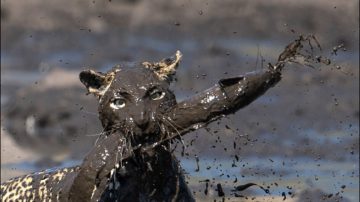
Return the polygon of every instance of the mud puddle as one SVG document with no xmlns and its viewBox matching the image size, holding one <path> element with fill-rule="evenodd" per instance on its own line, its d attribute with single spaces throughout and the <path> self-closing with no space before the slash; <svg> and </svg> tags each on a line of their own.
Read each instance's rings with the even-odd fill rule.
<svg viewBox="0 0 360 202">
<path fill-rule="evenodd" d="M 294 196 L 301 191 L 309 187 L 314 188 L 320 188 L 326 192 L 334 194 L 342 190 L 341 187 L 345 185 L 347 189 L 341 194 L 346 198 L 355 201 L 359 201 L 359 187 L 358 183 L 359 177 L 357 174 L 360 170 L 355 160 L 353 162 L 342 162 L 321 160 L 316 162 L 312 159 L 304 158 L 287 159 L 282 157 L 260 158 L 253 158 L 244 158 L 235 168 L 231 163 L 233 159 L 217 159 L 215 165 L 213 159 L 202 158 L 199 163 L 200 168 L 200 172 L 196 172 L 196 165 L 193 160 L 181 159 L 181 164 L 185 171 L 189 173 L 191 186 L 196 187 L 194 190 L 201 190 L 196 193 L 202 197 L 205 197 L 204 191 L 206 187 L 205 183 L 200 183 L 206 179 L 210 179 L 210 183 L 214 193 L 213 196 L 216 195 L 214 191 L 217 183 L 221 183 L 226 196 L 234 196 L 233 189 L 237 186 L 248 183 L 255 183 L 268 188 L 270 196 L 281 196 L 284 191 L 288 197 Z M 248 197 L 255 196 L 263 196 L 268 195 L 261 189 L 255 186 L 248 189 L 244 195 L 252 193 Z M 211 165 L 212 169 L 206 169 Z"/>
</svg>

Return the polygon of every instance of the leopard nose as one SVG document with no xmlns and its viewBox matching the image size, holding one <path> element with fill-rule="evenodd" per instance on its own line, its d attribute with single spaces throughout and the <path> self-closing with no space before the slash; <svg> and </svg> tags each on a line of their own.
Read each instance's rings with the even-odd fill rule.
<svg viewBox="0 0 360 202">
<path fill-rule="evenodd" d="M 139 113 L 137 117 L 134 117 L 134 121 L 138 127 L 139 127 L 143 129 L 147 127 L 149 122 L 149 118 L 147 112 L 143 111 Z"/>
</svg>

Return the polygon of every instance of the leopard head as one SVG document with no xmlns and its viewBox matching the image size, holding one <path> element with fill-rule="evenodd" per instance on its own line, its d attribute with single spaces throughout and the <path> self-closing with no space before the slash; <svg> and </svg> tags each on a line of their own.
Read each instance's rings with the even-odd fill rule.
<svg viewBox="0 0 360 202">
<path fill-rule="evenodd" d="M 131 139 L 132 144 L 140 144 L 146 141 L 157 141 L 166 136 L 166 128 L 171 126 L 171 120 L 167 120 L 164 114 L 176 104 L 175 96 L 169 88 L 171 81 L 172 81 L 182 56 L 179 50 L 174 56 L 164 59 L 159 62 L 145 62 L 122 65 L 118 65 L 106 73 L 96 72 L 90 69 L 80 72 L 80 80 L 86 87 L 89 93 L 95 95 L 99 101 L 99 108 L 98 106 L 99 117 L 105 131 L 112 131 L 117 130 Z"/>
</svg>

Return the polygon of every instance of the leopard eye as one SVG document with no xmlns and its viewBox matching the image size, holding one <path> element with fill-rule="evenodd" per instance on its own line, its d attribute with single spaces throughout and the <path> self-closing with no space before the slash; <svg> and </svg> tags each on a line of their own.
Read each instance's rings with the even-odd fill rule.
<svg viewBox="0 0 360 202">
<path fill-rule="evenodd" d="M 162 99 L 165 95 L 165 92 L 157 90 L 155 90 L 150 94 L 150 98 L 153 100 L 158 100 Z"/>
<path fill-rule="evenodd" d="M 121 98 L 117 98 L 113 100 L 110 105 L 111 108 L 118 109 L 125 107 L 125 99 Z"/>
</svg>

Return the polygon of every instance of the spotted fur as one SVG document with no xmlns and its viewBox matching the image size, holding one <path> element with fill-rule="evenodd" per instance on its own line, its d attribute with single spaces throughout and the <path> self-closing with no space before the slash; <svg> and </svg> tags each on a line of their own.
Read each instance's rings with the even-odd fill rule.
<svg viewBox="0 0 360 202">
<path fill-rule="evenodd" d="M 78 167 L 72 167 L 51 171 L 47 171 L 37 172 L 27 175 L 11 179 L 1 184 L 1 191 L 2 201 L 62 201 L 62 195 L 63 189 L 67 189 L 66 188 L 65 184 L 71 182 L 74 178 L 80 168 Z"/>
</svg>

